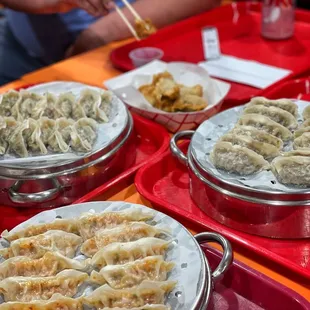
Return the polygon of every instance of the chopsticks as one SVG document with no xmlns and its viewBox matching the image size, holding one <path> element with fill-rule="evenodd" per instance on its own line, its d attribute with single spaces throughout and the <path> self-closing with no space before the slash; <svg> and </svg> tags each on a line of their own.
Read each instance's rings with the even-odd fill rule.
<svg viewBox="0 0 310 310">
<path fill-rule="evenodd" d="M 136 31 L 122 11 L 117 5 L 115 5 L 116 11 L 125 23 L 130 31 L 137 40 L 140 41 L 140 39 Z M 127 0 L 122 0 L 122 1 L 124 4 L 129 10 L 132 13 L 136 20 L 142 20 L 142 18 L 140 16 L 132 6 Z"/>
</svg>

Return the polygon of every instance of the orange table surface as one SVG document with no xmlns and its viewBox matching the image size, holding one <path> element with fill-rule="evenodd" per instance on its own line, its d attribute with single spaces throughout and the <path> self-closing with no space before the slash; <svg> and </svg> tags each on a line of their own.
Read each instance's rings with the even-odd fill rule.
<svg viewBox="0 0 310 310">
<path fill-rule="evenodd" d="M 13 88 L 28 84 L 59 80 L 67 80 L 80 82 L 98 86 L 102 86 L 102 82 L 121 73 L 113 67 L 109 60 L 110 51 L 125 42 L 118 42 L 97 49 L 79 56 L 60 62 L 53 65 L 23 76 L 20 81 L 17 81 L 0 88 L 0 92 Z M 235 258 L 296 291 L 310 301 L 310 283 L 285 270 L 283 272 L 273 263 L 256 256 L 242 248 L 235 249 Z M 149 202 L 144 200 L 136 191 L 133 184 L 119 192 L 118 188 L 113 189 L 113 193 L 109 195 L 107 194 L 101 197 L 97 197 L 96 200 L 124 200 L 136 203 L 141 203 L 151 207 Z"/>
</svg>

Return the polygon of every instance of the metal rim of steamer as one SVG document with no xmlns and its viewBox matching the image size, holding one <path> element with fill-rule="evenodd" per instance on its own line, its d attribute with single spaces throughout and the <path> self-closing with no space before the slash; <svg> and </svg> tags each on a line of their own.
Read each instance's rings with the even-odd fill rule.
<svg viewBox="0 0 310 310">
<path fill-rule="evenodd" d="M 190 144 L 187 155 L 186 155 L 178 148 L 177 142 L 183 139 L 191 139 L 195 133 L 195 131 L 183 131 L 176 134 L 172 137 L 170 144 L 170 148 L 174 156 L 183 164 L 189 167 L 198 178 L 205 184 L 220 193 L 228 196 L 252 203 L 265 204 L 281 207 L 286 206 L 286 207 L 305 206 L 310 206 L 310 190 L 295 193 L 265 190 L 261 189 L 251 188 L 241 184 L 237 184 L 220 178 L 200 165 L 194 154 L 192 144 Z"/>
<path fill-rule="evenodd" d="M 230 267 L 232 263 L 233 259 L 233 253 L 231 245 L 228 240 L 219 234 L 211 232 L 204 232 L 194 236 L 194 240 L 196 244 L 202 261 L 202 265 L 201 276 L 199 287 L 196 300 L 194 304 L 190 310 L 204 310 L 208 307 L 213 291 L 214 285 L 217 281 L 221 280 L 224 275 Z M 223 256 L 219 264 L 216 269 L 212 272 L 207 258 L 202 249 L 200 245 L 210 242 L 219 244 L 223 250 Z"/>
<path fill-rule="evenodd" d="M 23 167 L 5 166 L 0 166 L 0 178 L 4 178 L 16 180 L 50 179 L 57 177 L 71 174 L 85 169 L 89 167 L 100 163 L 105 160 L 109 159 L 111 157 L 123 146 L 130 136 L 133 131 L 133 120 L 130 114 L 126 108 L 127 120 L 123 132 L 106 146 L 98 150 L 93 153 L 87 155 L 74 161 L 68 161 L 63 164 L 56 167 L 47 167 L 41 166 L 31 170 Z"/>
</svg>

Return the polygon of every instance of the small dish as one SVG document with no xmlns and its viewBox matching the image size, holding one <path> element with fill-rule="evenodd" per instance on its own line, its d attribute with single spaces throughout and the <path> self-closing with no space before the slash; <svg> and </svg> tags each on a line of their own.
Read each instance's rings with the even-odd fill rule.
<svg viewBox="0 0 310 310">
<path fill-rule="evenodd" d="M 163 58 L 164 52 L 160 49 L 152 47 L 143 47 L 141 48 L 135 49 L 129 53 L 129 57 L 132 61 L 132 62 L 135 68 L 140 67 L 149 63 L 155 60 L 159 60 Z"/>
</svg>

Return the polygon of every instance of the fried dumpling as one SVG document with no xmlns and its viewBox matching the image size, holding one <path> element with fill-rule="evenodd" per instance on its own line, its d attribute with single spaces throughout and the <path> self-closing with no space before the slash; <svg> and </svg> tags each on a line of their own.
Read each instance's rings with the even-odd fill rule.
<svg viewBox="0 0 310 310">
<path fill-rule="evenodd" d="M 132 222 L 109 229 L 104 229 L 97 232 L 93 238 L 86 240 L 83 244 L 81 248 L 81 252 L 86 256 L 91 257 L 100 249 L 112 243 L 117 242 L 129 242 L 148 237 L 153 237 L 158 236 L 167 232 L 154 226 L 149 225 L 143 222 Z"/>
<path fill-rule="evenodd" d="M 66 93 L 64 93 L 59 96 L 55 104 L 55 109 L 57 117 L 58 118 L 63 117 L 67 118 L 71 118 L 73 114 L 73 107 L 75 104 L 75 100 L 76 102 L 75 96 L 70 92 Z"/>
<path fill-rule="evenodd" d="M 304 119 L 305 120 L 306 120 L 310 119 L 310 105 L 308 106 L 304 109 L 304 110 L 302 115 Z"/>
<path fill-rule="evenodd" d="M 88 239 L 93 237 L 97 231 L 106 228 L 112 228 L 118 225 L 123 224 L 134 221 L 138 222 L 139 221 L 146 221 L 152 219 L 154 216 L 153 212 L 149 211 L 145 212 L 140 209 L 130 209 L 130 208 L 123 211 L 109 212 L 104 212 L 99 214 L 87 213 L 82 214 L 78 221 L 78 229 L 80 234 L 84 240 Z"/>
<path fill-rule="evenodd" d="M 310 156 L 279 156 L 272 161 L 271 166 L 273 172 L 280 183 L 291 185 L 306 186 L 310 185 Z"/>
<path fill-rule="evenodd" d="M 30 257 L 23 256 L 13 257 L 8 259 L 0 264 L 0 280 L 10 277 L 22 276 L 26 277 L 30 277 L 35 276 L 44 277 L 53 276 L 66 269 L 72 269 L 82 271 L 88 271 L 90 261 L 88 260 L 80 261 L 68 258 L 56 252 L 47 252 L 43 257 L 38 259 L 34 259 Z"/>
<path fill-rule="evenodd" d="M 20 238 L 30 237 L 45 233 L 46 232 L 52 230 L 56 230 L 63 231 L 71 233 L 78 233 L 77 219 L 55 219 L 53 222 L 49 223 L 35 224 L 37 225 L 31 225 L 25 228 L 19 230 L 15 230 L 11 232 L 6 231 L 2 232 L 1 237 L 2 237 L 9 241 L 13 241 Z"/>
<path fill-rule="evenodd" d="M 151 256 L 143 259 L 132 262 L 122 265 L 109 265 L 101 269 L 100 272 L 93 271 L 90 277 L 92 282 L 100 285 L 107 284 L 111 287 L 115 289 L 120 289 L 132 287 L 140 284 L 143 280 L 160 281 L 167 281 L 167 274 L 174 268 L 174 263 L 170 262 L 165 262 L 162 256 Z"/>
<path fill-rule="evenodd" d="M 83 305 L 80 298 L 75 299 L 63 296 L 60 294 L 54 294 L 51 299 L 45 301 L 41 300 L 29 302 L 28 303 L 22 302 L 9 302 L 0 304 L 0 310 L 83 310 Z M 165 308 L 161 309 L 162 308 L 154 308 L 154 310 L 161 310 L 165 310 Z M 153 310 L 151 307 L 150 310 Z"/>
<path fill-rule="evenodd" d="M 271 144 L 275 146 L 279 149 L 283 149 L 283 141 L 280 139 L 274 136 L 263 131 L 259 130 L 254 127 L 250 126 L 237 126 L 231 130 L 230 133 L 232 134 L 239 135 L 248 136 L 255 140 L 260 142 L 265 143 Z"/>
<path fill-rule="evenodd" d="M 64 270 L 55 276 L 47 277 L 12 277 L 0 281 L 0 293 L 2 293 L 6 302 L 11 301 L 30 302 L 36 300 L 47 300 L 57 293 L 67 297 L 73 297 L 77 292 L 80 285 L 88 279 L 88 275 L 89 274 L 74 270 Z"/>
<path fill-rule="evenodd" d="M 272 100 L 262 97 L 254 97 L 256 98 L 252 98 L 249 104 L 249 106 L 254 105 L 262 105 L 267 107 L 271 107 L 271 106 L 275 107 L 280 108 L 290 113 L 295 117 L 299 116 L 298 115 L 298 106 L 292 101 L 288 99 L 284 99 Z"/>
<path fill-rule="evenodd" d="M 102 100 L 102 96 L 101 95 L 98 91 L 90 89 L 84 89 L 81 93 L 80 98 L 78 103 L 83 109 L 85 113 L 86 117 L 87 117 L 100 122 L 107 122 L 108 118 L 106 114 L 103 109 L 101 109 Z"/>
<path fill-rule="evenodd" d="M 267 107 L 263 105 L 251 105 L 247 107 L 246 107 L 244 111 L 242 112 L 245 114 L 258 114 L 263 115 L 289 129 L 293 129 L 297 128 L 298 125 L 297 120 L 292 114 L 280 108 L 272 106 L 268 107 Z"/>
<path fill-rule="evenodd" d="M 74 234 L 62 231 L 56 230 L 50 230 L 42 234 L 26 238 L 21 238 L 16 240 L 11 243 L 9 248 L 1 249 L 0 251 L 0 255 L 7 259 L 12 257 L 19 256 L 27 256 L 33 258 L 40 258 L 47 252 L 53 251 L 58 252 L 63 255 L 67 257 L 73 258 L 74 257 L 78 247 L 82 244 L 82 238 Z"/>
<path fill-rule="evenodd" d="M 279 138 L 284 141 L 288 141 L 292 139 L 292 133 L 285 127 L 279 124 L 267 117 L 262 115 L 252 114 L 246 114 L 241 116 L 238 122 L 238 126 L 239 125 L 251 126 L 264 131 Z"/>
<path fill-rule="evenodd" d="M 89 118 L 81 118 L 83 119 L 80 119 L 73 125 L 73 129 L 71 133 L 71 146 L 74 151 L 81 152 L 85 152 L 91 151 L 97 137 L 97 122 Z"/>
<path fill-rule="evenodd" d="M 47 118 L 48 117 L 43 117 L 38 120 L 41 133 L 41 138 L 44 144 L 47 145 L 48 143 L 49 138 L 50 138 L 55 130 L 56 124 L 55 120 Z"/>
<path fill-rule="evenodd" d="M 14 111 L 17 107 L 19 103 L 22 99 L 22 97 L 20 93 L 14 90 L 12 90 L 2 95 L 0 95 L 0 115 L 3 116 L 8 117 L 13 116 Z"/>
<path fill-rule="evenodd" d="M 165 295 L 171 292 L 175 288 L 176 283 L 172 281 L 159 282 L 153 281 L 143 281 L 140 285 L 132 288 L 127 289 L 117 290 L 113 289 L 107 285 L 104 285 L 95 290 L 92 294 L 82 299 L 87 306 L 91 306 L 97 308 L 110 307 L 114 308 L 115 307 L 128 308 L 141 307 L 148 303 L 151 304 L 163 304 L 165 299 Z"/>
<path fill-rule="evenodd" d="M 114 308 L 107 307 L 100 309 L 103 310 L 171 310 L 171 307 L 166 305 L 155 304 L 151 305 L 148 304 L 137 308 L 122 308 L 116 307 L 118 308 L 112 307 Z M 0 310 L 2 310 L 1 307 Z M 29 309 L 24 309 L 27 310 Z M 33 309 L 36 310 L 38 309 Z M 5 308 L 4 310 L 6 310 Z M 69 308 L 68 310 L 70 310 Z"/>
<path fill-rule="evenodd" d="M 294 149 L 306 148 L 310 148 L 310 132 L 306 132 L 294 140 L 294 144 L 293 145 Z"/>
<path fill-rule="evenodd" d="M 120 265 L 150 256 L 164 255 L 168 249 L 171 244 L 171 241 L 168 241 L 157 238 L 150 237 L 148 238 L 144 238 L 136 241 L 124 243 L 114 243 L 107 246 L 97 252 L 93 257 L 90 264 L 99 269 L 107 265 Z"/>
<path fill-rule="evenodd" d="M 279 155 L 279 150 L 276 146 L 266 143 L 257 141 L 248 136 L 243 135 L 227 134 L 220 139 L 220 141 L 229 142 L 234 145 L 238 145 L 244 147 L 245 147 L 261 155 L 266 159 L 274 158 L 275 157 Z"/>
<path fill-rule="evenodd" d="M 251 150 L 247 148 L 238 145 L 234 145 L 228 142 L 217 142 L 214 147 L 210 155 L 210 159 L 216 168 L 224 170 L 231 173 L 235 173 L 241 175 L 249 175 L 269 168 L 269 164 L 262 156 Z"/>
</svg>

